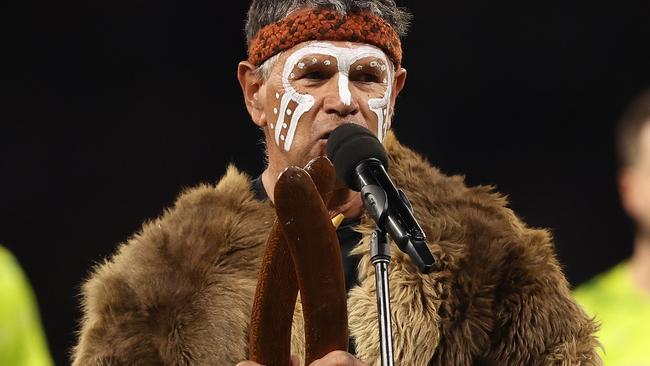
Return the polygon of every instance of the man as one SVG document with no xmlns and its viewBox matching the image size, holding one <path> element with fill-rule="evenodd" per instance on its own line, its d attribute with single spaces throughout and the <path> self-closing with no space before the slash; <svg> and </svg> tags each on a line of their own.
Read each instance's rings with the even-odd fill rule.
<svg viewBox="0 0 650 366">
<path fill-rule="evenodd" d="M 618 147 L 621 166 L 619 178 L 619 186 L 624 209 L 637 224 L 637 233 L 632 257 L 576 289 L 575 296 L 582 305 L 601 322 L 601 328 L 598 334 L 604 349 L 603 359 L 608 366 L 633 365 L 637 366 L 650 365 L 650 288 L 650 91 L 647 91 L 631 104 L 619 123 L 618 140 Z"/>
<path fill-rule="evenodd" d="M 391 178 L 408 194 L 437 264 L 432 274 L 422 275 L 404 254 L 394 247 L 391 268 L 391 291 L 396 365 L 600 365 L 595 349 L 595 326 L 572 299 L 547 231 L 529 229 L 508 209 L 504 198 L 485 187 L 467 188 L 459 177 L 446 177 L 411 150 L 399 145 L 390 129 L 396 98 L 405 84 L 406 72 L 401 66 L 400 37 L 406 33 L 409 15 L 390 0 L 278 0 L 252 2 L 246 28 L 249 58 L 238 66 L 238 77 L 252 122 L 263 129 L 268 149 L 268 167 L 255 181 L 231 167 L 217 186 L 203 186 L 186 191 L 166 213 L 120 247 L 117 254 L 96 269 L 84 288 L 84 315 L 79 342 L 74 353 L 74 365 L 140 364 L 178 364 L 233 365 L 247 358 L 248 327 L 261 256 L 275 215 L 272 207 L 274 186 L 279 173 L 289 166 L 301 166 L 324 152 L 329 133 L 342 123 L 354 123 L 368 128 L 382 141 L 389 154 Z M 331 214 L 343 213 L 348 220 L 339 230 L 348 287 L 348 315 L 351 343 L 350 352 L 334 351 L 312 365 L 374 365 L 380 361 L 374 271 L 369 258 L 369 235 L 374 225 L 365 214 L 358 194 L 338 185 L 329 208 Z M 294 318 L 292 350 L 299 360 L 305 356 L 300 316 Z"/>
</svg>

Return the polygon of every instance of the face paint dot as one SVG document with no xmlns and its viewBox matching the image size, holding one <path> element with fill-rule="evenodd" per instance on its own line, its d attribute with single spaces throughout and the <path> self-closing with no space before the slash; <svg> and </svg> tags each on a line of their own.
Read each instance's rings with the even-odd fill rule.
<svg viewBox="0 0 650 366">
<path fill-rule="evenodd" d="M 325 60 L 324 63 L 324 65 L 329 66 L 331 63 L 331 61 L 329 60 Z"/>
<path fill-rule="evenodd" d="M 306 65 L 302 62 L 301 61 L 298 65 L 298 68 L 303 69 L 305 66 Z"/>
<path fill-rule="evenodd" d="M 286 113 L 287 115 L 291 115 L 292 114 L 292 110 L 291 109 L 287 109 Z"/>
<path fill-rule="evenodd" d="M 291 73 L 290 76 L 290 78 L 293 78 L 291 79 L 295 78 L 295 74 L 293 73 Z"/>
<path fill-rule="evenodd" d="M 277 99 L 281 98 L 280 97 L 279 93 L 277 93 L 275 94 L 276 98 Z"/>
<path fill-rule="evenodd" d="M 312 64 L 318 63 L 317 62 L 319 61 L 315 58 L 312 58 L 312 62 L 311 60 Z"/>
<path fill-rule="evenodd" d="M 282 127 L 285 128 L 287 128 L 288 127 L 286 123 L 283 123 Z"/>
<path fill-rule="evenodd" d="M 277 114 L 278 113 L 278 109 L 276 108 L 273 109 L 274 114 Z"/>
<path fill-rule="evenodd" d="M 383 80 L 383 83 L 387 83 L 387 79 L 385 77 Z"/>
<path fill-rule="evenodd" d="M 363 66 L 362 65 L 358 65 L 356 68 L 356 70 L 362 70 Z"/>
<path fill-rule="evenodd" d="M 285 140 L 285 136 L 283 135 L 280 136 L 280 137 L 283 142 Z"/>
<path fill-rule="evenodd" d="M 274 126 L 271 122 L 270 127 L 272 129 L 274 129 Z"/>
<path fill-rule="evenodd" d="M 381 70 L 384 71 L 385 71 L 387 67 L 385 66 L 387 65 L 381 65 Z"/>
<path fill-rule="evenodd" d="M 377 67 L 378 63 L 376 61 L 372 61 L 370 64 L 371 67 Z"/>
</svg>

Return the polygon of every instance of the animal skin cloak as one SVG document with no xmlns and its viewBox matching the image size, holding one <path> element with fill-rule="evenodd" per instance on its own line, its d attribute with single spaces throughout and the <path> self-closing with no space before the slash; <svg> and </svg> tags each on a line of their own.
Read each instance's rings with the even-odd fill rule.
<svg viewBox="0 0 650 366">
<path fill-rule="evenodd" d="M 599 344 L 594 336 L 597 326 L 572 299 L 567 282 L 558 263 L 548 231 L 526 227 L 506 205 L 506 199 L 488 187 L 466 187 L 461 177 L 443 175 L 417 154 L 402 145 L 389 133 L 385 141 L 393 180 L 410 198 L 417 218 L 427 236 L 429 247 L 437 262 L 435 270 L 427 275 L 420 274 L 407 256 L 393 244 L 390 277 L 395 359 L 397 365 L 601 365 L 594 348 Z M 83 312 L 78 343 L 73 352 L 73 365 L 233 365 L 247 358 L 248 326 L 260 262 L 275 213 L 270 202 L 255 200 L 250 177 L 231 167 L 217 185 L 204 185 L 186 190 L 160 218 L 147 223 L 108 260 L 96 267 L 83 287 L 82 302 Z M 370 261 L 370 235 L 374 225 L 369 217 L 363 217 L 359 230 L 364 236 L 354 252 L 362 255 L 358 273 L 360 285 L 348 292 L 349 329 L 357 344 L 357 357 L 370 365 L 380 365 L 374 269 Z M 292 346 L 293 354 L 304 355 L 301 306 L 297 304 L 294 317 Z"/>
</svg>

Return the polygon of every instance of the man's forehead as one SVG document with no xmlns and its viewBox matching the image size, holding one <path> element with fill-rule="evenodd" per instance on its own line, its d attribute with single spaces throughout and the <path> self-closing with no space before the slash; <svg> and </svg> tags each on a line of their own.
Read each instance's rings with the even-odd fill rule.
<svg viewBox="0 0 650 366">
<path fill-rule="evenodd" d="M 305 55 L 319 55 L 346 56 L 351 57 L 364 55 L 377 57 L 387 60 L 389 59 L 385 52 L 381 49 L 371 44 L 365 43 L 345 41 L 309 41 L 307 42 L 303 42 L 284 52 L 283 56 L 283 60 L 287 61 L 293 58 L 292 55 L 298 54 Z"/>
</svg>

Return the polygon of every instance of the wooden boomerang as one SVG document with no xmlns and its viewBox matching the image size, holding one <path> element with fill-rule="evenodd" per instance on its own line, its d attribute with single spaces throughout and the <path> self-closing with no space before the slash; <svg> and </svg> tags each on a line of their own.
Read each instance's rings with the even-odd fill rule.
<svg viewBox="0 0 650 366">
<path fill-rule="evenodd" d="M 335 183 L 335 171 L 328 158 L 320 157 L 311 161 L 304 170 L 297 167 L 290 167 L 281 175 L 276 183 L 274 195 L 277 218 L 271 230 L 262 262 L 252 311 L 249 342 L 249 359 L 267 366 L 290 366 L 291 327 L 298 289 L 300 289 L 305 327 L 305 342 L 306 348 L 305 361 L 307 365 L 334 350 L 347 350 L 348 338 L 346 297 L 340 249 L 337 236 L 326 207 Z"/>
</svg>

